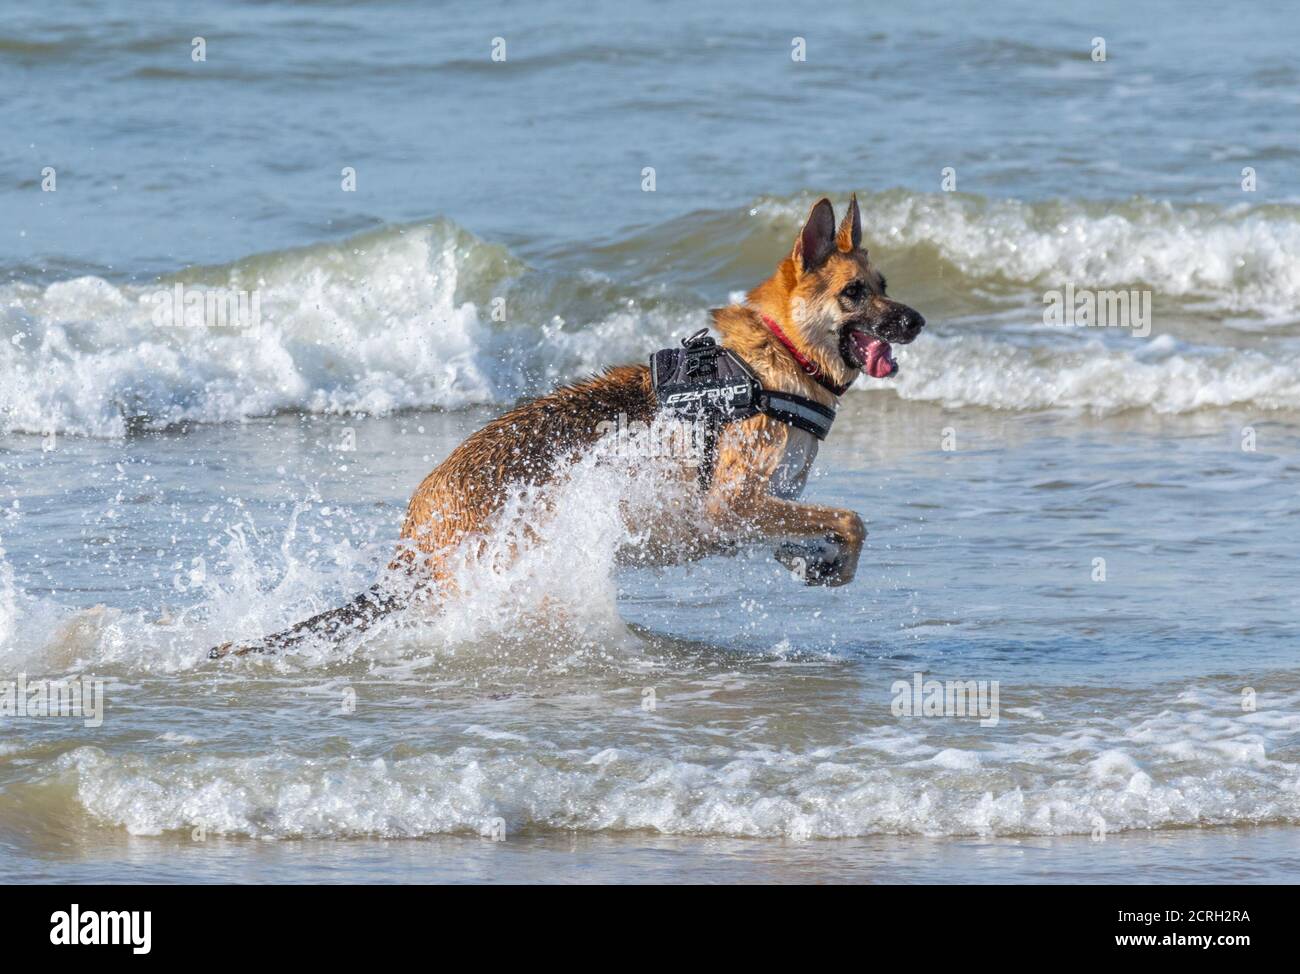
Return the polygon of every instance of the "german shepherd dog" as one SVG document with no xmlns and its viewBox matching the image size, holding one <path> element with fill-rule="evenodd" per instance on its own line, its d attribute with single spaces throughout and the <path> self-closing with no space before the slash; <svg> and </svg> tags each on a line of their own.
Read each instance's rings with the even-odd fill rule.
<svg viewBox="0 0 1300 974">
<path fill-rule="evenodd" d="M 723 347 L 739 355 L 767 390 L 801 396 L 834 410 L 839 397 L 861 373 L 883 379 L 897 371 L 889 346 L 913 342 L 925 324 L 920 313 L 885 296 L 886 282 L 861 245 L 861 218 L 855 196 L 838 228 L 829 199 L 818 200 L 776 273 L 748 293 L 745 303 L 710 312 Z M 522 485 L 542 486 L 557 480 L 570 459 L 593 447 L 614 417 L 650 424 L 658 408 L 649 367 L 625 364 L 518 406 L 471 435 L 425 478 L 411 498 L 401 535 L 404 544 L 389 571 L 415 577 L 415 590 L 450 587 L 450 557 L 460 546 L 490 537 L 509 491 Z M 649 533 L 662 548 L 675 550 L 678 561 L 748 542 L 815 543 L 820 553 L 801 575 L 808 584 L 844 585 L 853 579 L 867 532 L 861 516 L 849 510 L 797 502 L 817 452 L 818 440 L 809 432 L 762 413 L 724 426 L 718 434 L 713 476 L 699 491 L 700 515 L 686 538 L 676 537 L 666 511 Z M 344 605 L 250 644 L 226 643 L 209 651 L 210 658 L 283 649 L 312 636 L 336 637 L 363 627 L 409 601 L 383 582 Z M 693 474 L 684 463 L 680 475 L 688 480 Z"/>
</svg>

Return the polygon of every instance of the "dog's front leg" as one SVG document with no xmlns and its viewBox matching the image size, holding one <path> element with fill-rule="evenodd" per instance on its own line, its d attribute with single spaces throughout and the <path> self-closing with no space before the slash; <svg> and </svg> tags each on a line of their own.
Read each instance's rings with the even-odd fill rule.
<svg viewBox="0 0 1300 974">
<path fill-rule="evenodd" d="M 765 540 L 802 539 L 798 541 L 785 540 L 775 551 L 775 558 L 807 584 L 835 587 L 849 583 L 855 575 L 867 532 L 861 517 L 852 511 L 816 505 L 804 505 L 769 496 L 762 499 L 748 517 L 753 534 Z"/>
<path fill-rule="evenodd" d="M 707 507 L 710 519 L 718 531 L 744 541 L 800 539 L 798 544 L 784 544 L 776 550 L 778 559 L 808 584 L 843 585 L 853 580 L 867 532 L 862 518 L 853 511 L 820 505 L 805 504 L 776 497 L 770 492 L 773 474 L 779 465 L 787 443 L 788 427 L 762 416 L 733 427 L 723 439 Z"/>
</svg>

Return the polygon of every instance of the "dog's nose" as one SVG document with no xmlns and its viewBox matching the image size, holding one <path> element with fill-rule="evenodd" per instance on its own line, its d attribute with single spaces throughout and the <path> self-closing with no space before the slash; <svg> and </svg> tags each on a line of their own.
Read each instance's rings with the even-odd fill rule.
<svg viewBox="0 0 1300 974">
<path fill-rule="evenodd" d="M 892 343 L 906 344 L 914 340 L 925 325 L 925 320 L 921 314 L 910 308 L 892 301 L 884 319 L 875 329 L 880 337 Z"/>
</svg>

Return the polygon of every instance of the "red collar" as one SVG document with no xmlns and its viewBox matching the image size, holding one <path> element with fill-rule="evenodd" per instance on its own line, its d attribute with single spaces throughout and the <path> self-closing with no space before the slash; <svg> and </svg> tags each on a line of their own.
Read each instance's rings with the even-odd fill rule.
<svg viewBox="0 0 1300 974">
<path fill-rule="evenodd" d="M 803 355 L 772 318 L 760 312 L 760 316 L 769 330 L 793 357 L 804 372 L 825 389 L 837 397 L 842 396 L 847 390 L 851 384 L 841 384 L 833 382 L 827 378 L 821 366 L 813 362 Z"/>
</svg>

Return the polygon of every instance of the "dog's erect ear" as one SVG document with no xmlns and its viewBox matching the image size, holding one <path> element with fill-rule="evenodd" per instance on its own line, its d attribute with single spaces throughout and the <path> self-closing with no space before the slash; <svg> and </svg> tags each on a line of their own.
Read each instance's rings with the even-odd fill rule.
<svg viewBox="0 0 1300 974">
<path fill-rule="evenodd" d="M 828 199 L 823 198 L 814 205 L 796 242 L 793 254 L 793 258 L 797 267 L 802 270 L 809 270 L 821 264 L 830 254 L 835 244 L 835 221 L 832 206 Z"/>
<path fill-rule="evenodd" d="M 861 223 L 859 209 L 855 194 L 853 194 L 848 209 L 839 227 L 836 237 L 836 246 L 839 251 L 845 253 L 850 253 L 860 246 L 862 236 Z"/>
</svg>

